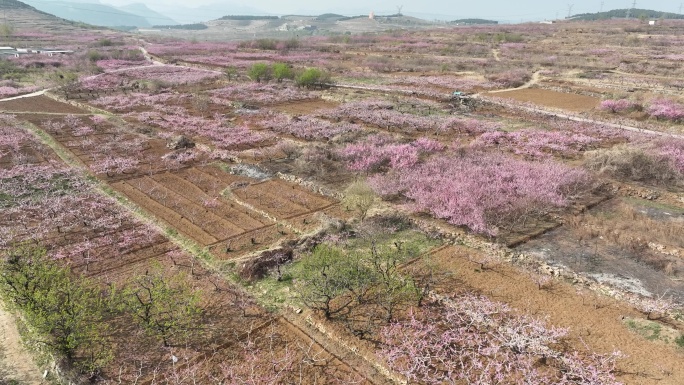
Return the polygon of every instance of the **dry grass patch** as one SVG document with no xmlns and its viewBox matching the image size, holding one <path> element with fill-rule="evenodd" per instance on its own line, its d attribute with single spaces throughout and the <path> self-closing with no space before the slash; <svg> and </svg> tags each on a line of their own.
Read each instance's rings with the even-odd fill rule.
<svg viewBox="0 0 684 385">
<path fill-rule="evenodd" d="M 567 220 L 566 225 L 576 233 L 581 241 L 591 239 L 600 238 L 617 245 L 624 249 L 632 251 L 641 257 L 642 262 L 671 275 L 676 275 L 681 268 L 684 255 L 684 222 L 655 220 L 644 214 L 625 202 L 620 202 L 598 213 L 573 216 Z"/>
<path fill-rule="evenodd" d="M 603 175 L 609 176 L 617 179 L 624 180 L 665 185 L 672 185 L 681 184 L 682 175 L 673 166 L 669 160 L 661 156 L 650 154 L 641 149 L 624 145 L 620 145 L 609 149 L 603 149 L 587 152 L 585 156 L 585 166 L 589 169 Z"/>
</svg>

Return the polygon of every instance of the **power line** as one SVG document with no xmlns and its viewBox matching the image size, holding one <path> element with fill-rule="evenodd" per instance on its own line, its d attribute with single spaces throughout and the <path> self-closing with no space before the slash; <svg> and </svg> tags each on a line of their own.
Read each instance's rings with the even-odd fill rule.
<svg viewBox="0 0 684 385">
<path fill-rule="evenodd" d="M 628 9 L 626 17 L 628 20 L 631 16 L 632 10 L 634 10 L 636 7 L 636 0 L 634 0 L 630 9 Z"/>
</svg>

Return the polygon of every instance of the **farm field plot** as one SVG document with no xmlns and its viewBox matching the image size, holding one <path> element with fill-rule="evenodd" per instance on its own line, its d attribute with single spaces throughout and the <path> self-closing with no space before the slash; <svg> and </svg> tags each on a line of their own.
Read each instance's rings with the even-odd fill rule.
<svg viewBox="0 0 684 385">
<path fill-rule="evenodd" d="M 306 101 L 287 102 L 271 106 L 272 109 L 293 115 L 307 115 L 319 110 L 326 109 L 331 109 L 337 106 L 337 103 L 332 102 L 325 100 L 304 100 Z"/>
<path fill-rule="evenodd" d="M 6 149 L 1 152 L 0 161 L 0 167 L 5 168 L 10 168 L 15 162 L 24 162 L 30 164 L 47 164 L 53 161 L 57 161 L 58 159 L 54 153 L 40 149 L 37 149 L 31 146 L 22 145 L 22 146 L 13 149 L 13 151 L 9 151 Z"/>
<path fill-rule="evenodd" d="M 148 178 L 143 178 L 114 185 L 130 198 L 144 207 L 148 207 L 158 216 L 170 223 L 176 223 L 187 232 L 193 238 L 205 245 L 213 243 L 220 239 L 224 239 L 241 231 L 229 222 L 213 214 L 176 193 Z M 171 211 L 166 214 L 165 209 Z"/>
<path fill-rule="evenodd" d="M 194 377 L 201 380 L 235 376 L 239 378 L 271 378 L 275 381 L 300 381 L 308 383 L 330 382 L 368 384 L 373 383 L 366 379 L 354 368 L 343 362 L 333 354 L 318 344 L 308 335 L 280 316 L 262 323 L 241 337 L 249 344 L 228 343 L 202 359 L 187 360 L 179 366 L 179 373 L 207 373 L 206 378 L 199 375 Z M 279 372 L 272 374 L 260 365 L 268 365 L 274 362 Z M 243 354 L 248 361 L 246 365 L 236 367 L 236 360 Z M 294 378 L 288 375 L 290 371 L 297 374 Z M 188 379 L 194 375 L 186 375 Z"/>
<path fill-rule="evenodd" d="M 559 92 L 555 91 L 538 88 L 527 88 L 529 89 L 516 90 L 497 93 L 495 95 L 501 97 L 508 98 L 523 102 L 528 102 L 543 106 L 562 109 L 579 112 L 589 111 L 597 107 L 600 101 L 599 99 L 589 96 Z"/>
<path fill-rule="evenodd" d="M 46 96 L 43 95 L 29 98 L 24 98 L 8 101 L 0 101 L 0 112 L 21 112 L 42 113 L 65 114 L 85 114 L 89 112 L 69 104 L 56 101 Z"/>
<path fill-rule="evenodd" d="M 165 161 L 163 157 L 171 152 L 166 146 L 166 141 L 135 132 L 129 127 L 116 125 L 99 115 L 85 116 L 67 115 L 63 117 L 36 114 L 26 119 L 48 133 L 94 172 L 111 181 L 133 178 L 141 174 L 148 174 L 160 172 L 168 169 L 182 167 L 181 163 Z"/>
<path fill-rule="evenodd" d="M 230 190 L 234 195 L 261 210 L 265 211 L 279 219 L 287 219 L 327 208 L 336 203 L 321 196 L 308 192 L 293 184 L 278 180 L 271 180 L 243 187 Z"/>
<path fill-rule="evenodd" d="M 264 247 L 292 235 L 290 230 L 276 222 L 306 215 L 311 216 L 310 221 L 301 219 L 304 229 L 318 222 L 314 217 L 316 213 L 330 208 L 336 203 L 307 191 L 296 185 L 274 180 L 256 183 L 248 178 L 231 175 L 212 167 L 184 169 L 177 173 L 169 172 L 114 183 L 112 186 L 156 217 L 161 219 L 181 233 L 222 255 L 234 257 L 239 253 Z M 245 206 L 224 193 L 228 188 L 240 202 L 244 199 Z M 291 224 L 296 230 L 299 224 Z"/>
</svg>

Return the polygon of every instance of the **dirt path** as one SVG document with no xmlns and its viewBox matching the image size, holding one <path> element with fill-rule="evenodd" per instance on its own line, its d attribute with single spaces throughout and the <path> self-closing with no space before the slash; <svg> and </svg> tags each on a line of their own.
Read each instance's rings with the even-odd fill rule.
<svg viewBox="0 0 684 385">
<path fill-rule="evenodd" d="M 497 49 L 492 49 L 492 53 L 495 60 L 495 61 L 500 62 L 501 60 L 499 55 L 500 51 Z"/>
<path fill-rule="evenodd" d="M 0 99 L 0 102 L 9 101 L 25 98 L 28 98 L 42 95 L 51 89 L 45 89 L 43 90 L 42 90 L 27 94 L 18 96 L 10 97 L 2 99 Z"/>
<path fill-rule="evenodd" d="M 534 72 L 530 80 L 526 83 L 519 87 L 500 90 L 486 92 L 489 94 L 506 92 L 511 91 L 521 90 L 529 88 L 539 82 L 541 78 L 540 71 L 535 71 L 537 72 Z"/>
<path fill-rule="evenodd" d="M 42 372 L 34 362 L 31 356 L 21 343 L 21 339 L 12 315 L 5 310 L 0 305 L 0 384 L 5 380 L 14 380 L 23 385 L 31 385 L 43 383 L 41 374 Z"/>
<path fill-rule="evenodd" d="M 164 65 L 164 63 L 160 61 L 154 59 L 144 47 L 140 46 L 137 48 L 139 48 L 146 60 L 147 60 L 150 62 L 154 65 Z"/>
<path fill-rule="evenodd" d="M 547 110 L 541 108 L 537 108 L 522 106 L 513 106 L 516 108 L 535 113 L 543 114 L 573 121 L 585 123 L 590 123 L 618 129 L 650 135 L 669 137 L 680 139 L 684 139 L 684 135 L 651 130 L 625 125 L 606 122 L 585 118 Z M 489 99 L 482 95 L 473 95 L 472 97 L 486 100 L 488 102 L 495 104 L 502 105 L 508 108 L 511 108 L 511 106 L 495 100 Z"/>
</svg>

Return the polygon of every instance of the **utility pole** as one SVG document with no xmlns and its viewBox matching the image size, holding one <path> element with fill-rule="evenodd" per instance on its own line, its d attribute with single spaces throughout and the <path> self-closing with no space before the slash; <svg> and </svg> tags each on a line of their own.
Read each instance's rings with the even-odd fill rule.
<svg viewBox="0 0 684 385">
<path fill-rule="evenodd" d="M 636 0 L 634 0 L 630 9 L 628 9 L 626 17 L 628 20 L 631 16 L 632 10 L 635 9 L 636 5 Z"/>
<path fill-rule="evenodd" d="M 568 13 L 567 18 L 570 18 L 572 15 L 572 10 L 574 6 L 574 4 L 568 4 Z"/>
<path fill-rule="evenodd" d="M 603 0 L 600 5 L 600 13 L 603 12 L 604 2 Z"/>
</svg>

